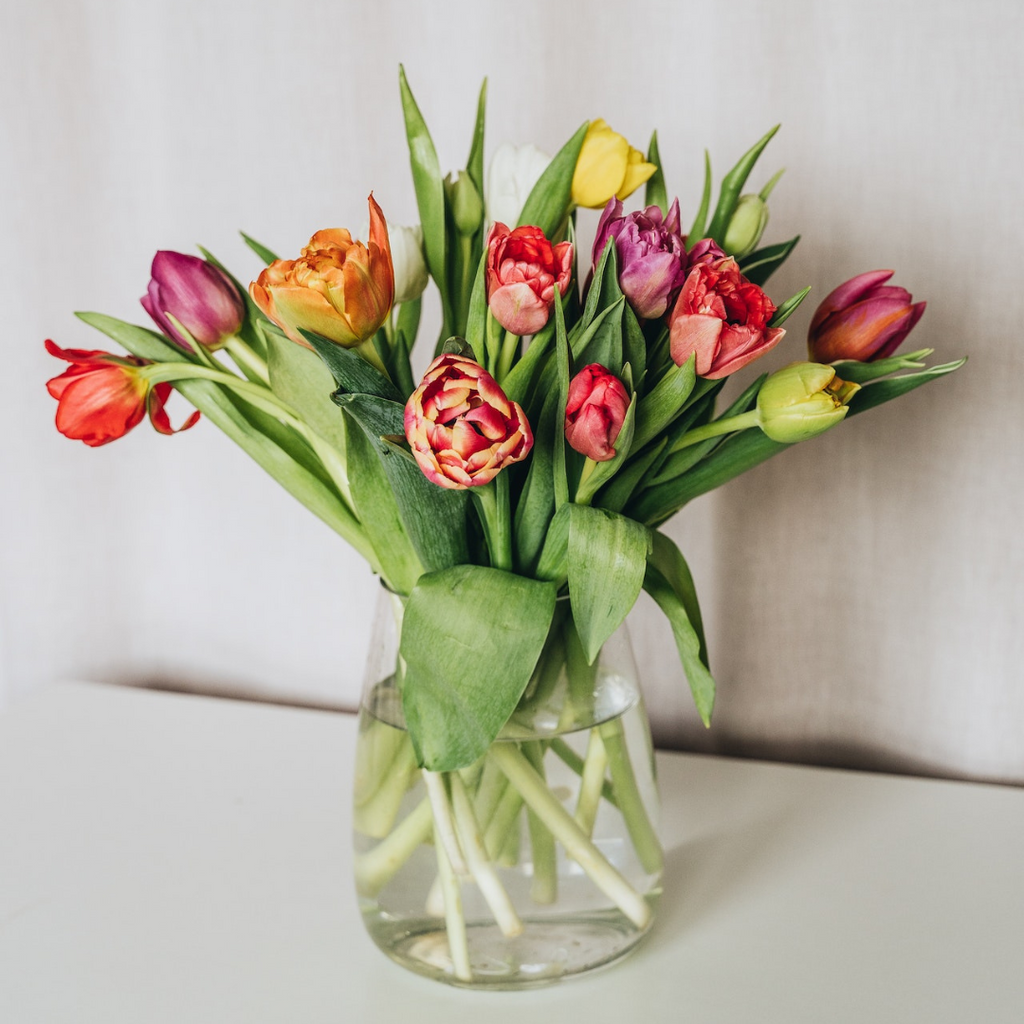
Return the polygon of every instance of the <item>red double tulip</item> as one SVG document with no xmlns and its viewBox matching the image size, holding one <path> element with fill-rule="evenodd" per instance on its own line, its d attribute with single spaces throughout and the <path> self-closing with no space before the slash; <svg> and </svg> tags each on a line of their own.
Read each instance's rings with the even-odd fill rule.
<svg viewBox="0 0 1024 1024">
<path fill-rule="evenodd" d="M 892 355 L 925 311 L 926 302 L 913 303 L 911 294 L 904 288 L 884 285 L 894 273 L 890 270 L 879 270 L 861 274 L 839 286 L 825 298 L 815 313 L 809 329 L 808 344 L 812 361 L 823 363 L 844 359 L 866 362 L 881 359 Z"/>
<path fill-rule="evenodd" d="M 523 460 L 532 448 L 533 436 L 525 414 L 517 403 L 510 401 L 495 380 L 475 361 L 447 353 L 432 361 L 421 383 L 408 400 L 404 416 L 405 434 L 419 467 L 432 482 L 448 489 L 463 489 L 489 483 L 504 466 Z"/>
<path fill-rule="evenodd" d="M 532 335 L 541 330 L 548 321 L 557 290 L 563 296 L 568 289 L 572 268 L 572 244 L 566 241 L 553 246 L 540 229 L 533 226 L 525 226 L 510 230 L 505 224 L 498 222 L 493 225 L 487 239 L 487 295 L 490 312 L 504 329 L 515 335 Z"/>
<path fill-rule="evenodd" d="M 139 369 L 148 364 L 135 357 L 120 357 L 101 351 L 62 349 L 48 339 L 45 344 L 48 353 L 72 364 L 65 372 L 47 382 L 48 391 L 58 402 L 56 425 L 59 432 L 71 439 L 77 439 L 92 447 L 100 446 L 121 437 L 139 423 L 147 413 L 154 428 L 160 433 L 169 435 L 192 427 L 199 418 L 199 411 L 194 411 L 177 431 L 172 428 L 164 406 L 172 390 L 171 384 L 161 383 L 151 387 Z"/>
<path fill-rule="evenodd" d="M 564 427 L 566 440 L 573 449 L 595 461 L 608 461 L 616 456 L 614 445 L 619 434 L 630 403 L 629 396 L 619 379 L 604 367 L 595 363 L 585 367 L 574 376 L 569 386 Z"/>
<path fill-rule="evenodd" d="M 777 309 L 762 289 L 744 278 L 732 256 L 698 263 L 689 271 L 670 318 L 670 342 L 672 359 L 681 366 L 696 353 L 696 372 L 705 378 L 718 379 L 728 376 L 774 347 L 784 334 L 784 329 L 767 327 Z"/>
</svg>

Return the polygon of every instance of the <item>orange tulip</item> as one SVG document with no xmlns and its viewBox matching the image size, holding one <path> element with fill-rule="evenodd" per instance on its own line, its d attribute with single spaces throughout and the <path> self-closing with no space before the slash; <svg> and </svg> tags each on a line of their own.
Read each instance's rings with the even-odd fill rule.
<svg viewBox="0 0 1024 1024">
<path fill-rule="evenodd" d="M 292 339 L 304 344 L 299 329 L 306 329 L 347 348 L 355 347 L 373 336 L 390 312 L 394 295 L 394 276 L 386 222 L 383 213 L 371 194 L 368 200 L 370 211 L 369 242 L 353 241 L 348 229 L 327 229 L 316 232 L 297 260 L 278 260 L 269 265 L 249 287 L 250 294 L 256 305 Z"/>
</svg>

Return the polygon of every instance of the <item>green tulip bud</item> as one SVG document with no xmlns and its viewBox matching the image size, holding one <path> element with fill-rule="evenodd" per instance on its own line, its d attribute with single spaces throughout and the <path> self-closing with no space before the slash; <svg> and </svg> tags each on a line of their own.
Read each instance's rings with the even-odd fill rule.
<svg viewBox="0 0 1024 1024">
<path fill-rule="evenodd" d="M 737 258 L 741 258 L 754 250 L 763 235 L 769 219 L 768 205 L 759 195 L 750 194 L 741 196 L 726 229 L 723 241 L 723 248 L 725 252 Z"/>
<path fill-rule="evenodd" d="M 860 389 L 859 385 L 839 379 L 833 366 L 807 362 L 798 362 L 784 368 L 769 376 L 759 391 L 757 399 L 757 417 L 762 430 L 773 441 L 789 444 L 809 439 L 823 432 L 842 420 L 847 415 L 849 399 Z"/>
<path fill-rule="evenodd" d="M 445 178 L 444 185 L 456 227 L 461 235 L 472 238 L 483 224 L 484 211 L 482 199 L 478 190 L 467 172 L 459 172 L 453 180 L 451 174 Z"/>
</svg>

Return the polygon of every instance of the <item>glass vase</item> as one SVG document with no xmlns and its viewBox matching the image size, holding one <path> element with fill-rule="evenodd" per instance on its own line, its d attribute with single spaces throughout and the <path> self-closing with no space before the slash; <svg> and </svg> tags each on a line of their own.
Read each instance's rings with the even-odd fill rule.
<svg viewBox="0 0 1024 1024">
<path fill-rule="evenodd" d="M 362 915 L 371 938 L 389 957 L 414 972 L 460 987 L 511 989 L 547 984 L 605 966 L 623 957 L 650 929 L 661 879 L 662 851 L 657 832 L 659 806 L 651 738 L 626 625 L 619 627 L 591 666 L 587 664 L 565 599 L 559 601 L 546 645 L 518 707 L 486 754 L 468 769 L 437 774 L 419 769 L 402 716 L 399 653 L 402 604 L 400 597 L 382 591 L 375 621 L 360 713 L 354 804 L 355 874 Z"/>
</svg>

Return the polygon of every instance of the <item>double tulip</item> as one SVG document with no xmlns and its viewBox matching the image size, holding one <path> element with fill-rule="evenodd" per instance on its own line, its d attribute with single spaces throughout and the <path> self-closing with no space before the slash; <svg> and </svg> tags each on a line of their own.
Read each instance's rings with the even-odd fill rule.
<svg viewBox="0 0 1024 1024">
<path fill-rule="evenodd" d="M 567 400 L 564 428 L 566 440 L 573 449 L 596 462 L 607 461 L 616 456 L 614 446 L 622 427 L 630 402 L 629 396 L 620 380 L 603 366 L 595 363 L 584 367 L 570 382 Z"/>
<path fill-rule="evenodd" d="M 676 364 L 683 365 L 692 355 L 696 354 L 696 372 L 705 378 L 718 379 L 728 376 L 765 353 L 780 341 L 784 330 L 767 326 L 777 309 L 761 288 L 743 277 L 735 260 L 729 256 L 696 263 L 688 273 L 670 318 L 670 336 L 671 356 Z"/>
<path fill-rule="evenodd" d="M 566 241 L 553 246 L 540 229 L 533 226 L 525 226 L 510 230 L 504 223 L 498 222 L 492 227 L 487 239 L 486 281 L 488 306 L 492 315 L 504 329 L 515 335 L 532 335 L 541 330 L 548 321 L 556 292 L 563 296 L 568 288 L 572 271 L 572 244 Z"/>
<path fill-rule="evenodd" d="M 847 359 L 866 362 L 891 356 L 924 313 L 926 302 L 913 303 L 911 294 L 903 288 L 885 285 L 894 272 L 890 270 L 878 270 L 859 275 L 839 286 L 825 298 L 815 313 L 809 329 L 809 351 L 812 359 L 824 363 Z"/>
<path fill-rule="evenodd" d="M 163 333 L 183 348 L 190 350 L 191 346 L 176 326 L 174 320 L 197 342 L 207 348 L 214 349 L 220 346 L 239 330 L 245 314 L 243 298 L 229 277 L 217 267 L 200 258 L 171 251 L 158 251 L 152 261 L 151 278 L 146 295 L 141 298 L 141 304 Z"/>
<path fill-rule="evenodd" d="M 593 251 L 593 263 L 597 264 L 609 240 L 614 238 L 619 262 L 619 280 L 623 293 L 638 316 L 643 319 L 654 319 L 662 317 L 676 297 L 685 277 L 686 253 L 680 230 L 679 200 L 674 200 L 666 218 L 657 205 L 623 216 L 623 202 L 613 197 L 604 209 L 598 225 Z"/>
<path fill-rule="evenodd" d="M 657 171 L 656 165 L 647 162 L 643 153 L 630 145 L 624 137 L 612 130 L 604 119 L 596 119 L 590 123 L 577 161 L 571 186 L 572 200 L 577 206 L 596 209 L 604 207 L 613 196 L 624 200 Z"/>
<path fill-rule="evenodd" d="M 44 344 L 48 353 L 72 364 L 63 373 L 47 382 L 47 390 L 58 402 L 56 424 L 58 431 L 68 438 L 80 440 L 90 447 L 100 446 L 123 436 L 148 415 L 153 426 L 159 433 L 168 435 L 190 428 L 199 418 L 198 411 L 192 413 L 178 431 L 172 428 L 164 406 L 172 390 L 170 383 L 161 383 L 151 387 L 139 368 L 148 364 L 135 357 L 119 357 L 102 351 L 63 349 L 48 339 Z"/>
<path fill-rule="evenodd" d="M 419 386 L 408 399 L 404 415 L 405 434 L 416 460 L 424 474 L 435 484 L 448 489 L 464 489 L 489 483 L 504 466 L 521 461 L 529 454 L 533 444 L 533 436 L 525 414 L 518 404 L 509 400 L 495 380 L 476 361 L 446 353 L 433 361 Z"/>
<path fill-rule="evenodd" d="M 355 347 L 372 337 L 388 316 L 394 299 L 394 276 L 386 220 L 371 194 L 369 198 L 369 239 L 366 244 L 353 240 L 348 229 L 329 229 L 316 232 L 297 260 L 278 260 L 269 265 L 250 286 L 250 296 L 265 315 L 280 326 L 290 338 L 302 344 L 301 329 L 317 334 L 346 348 Z"/>
</svg>

